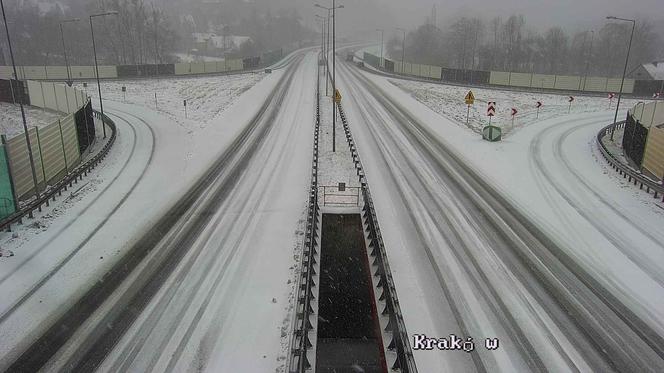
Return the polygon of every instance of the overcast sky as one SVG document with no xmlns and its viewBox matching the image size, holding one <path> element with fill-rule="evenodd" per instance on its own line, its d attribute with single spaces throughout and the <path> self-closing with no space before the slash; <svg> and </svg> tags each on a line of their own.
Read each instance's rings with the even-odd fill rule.
<svg viewBox="0 0 664 373">
<path fill-rule="evenodd" d="M 402 26 L 412 28 L 423 23 L 431 13 L 432 7 L 436 3 L 439 28 L 444 28 L 449 18 L 463 15 L 488 19 L 498 15 L 505 18 L 514 13 L 523 14 L 526 18 L 526 27 L 542 30 L 554 26 L 560 26 L 571 32 L 601 27 L 606 22 L 605 18 L 608 14 L 625 17 L 647 18 L 662 25 L 664 21 L 664 0 L 337 0 L 337 4 L 344 4 L 346 8 L 339 13 L 338 22 L 343 29 L 344 18 L 355 26 L 360 19 L 369 31 L 376 27 L 392 28 Z M 297 7 L 303 15 L 312 17 L 313 9 L 310 4 L 317 2 L 330 7 L 332 0 L 271 0 L 275 3 L 290 3 Z M 664 25 L 659 29 L 664 33 Z"/>
</svg>

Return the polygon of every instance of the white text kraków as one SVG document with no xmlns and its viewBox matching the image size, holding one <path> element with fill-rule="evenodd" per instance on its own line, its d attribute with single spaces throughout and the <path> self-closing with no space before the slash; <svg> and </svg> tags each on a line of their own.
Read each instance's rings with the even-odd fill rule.
<svg viewBox="0 0 664 373">
<path fill-rule="evenodd" d="M 476 346 L 472 337 L 461 338 L 451 333 L 449 337 L 437 338 L 431 338 L 421 334 L 415 334 L 413 337 L 413 350 L 431 350 L 462 351 L 469 353 L 475 350 Z M 486 338 L 484 347 L 488 350 L 495 350 L 499 348 L 499 338 Z"/>
</svg>

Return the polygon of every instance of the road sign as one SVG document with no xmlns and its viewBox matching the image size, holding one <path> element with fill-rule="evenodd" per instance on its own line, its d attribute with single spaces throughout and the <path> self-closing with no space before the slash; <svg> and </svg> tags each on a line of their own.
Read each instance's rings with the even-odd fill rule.
<svg viewBox="0 0 664 373">
<path fill-rule="evenodd" d="M 496 104 L 497 103 L 489 101 L 491 102 L 488 102 L 487 115 L 487 116 L 491 117 L 495 116 L 496 110 Z"/>
<path fill-rule="evenodd" d="M 512 108 L 511 111 L 511 115 L 514 117 L 518 112 L 519 111 L 515 108 Z"/>
<path fill-rule="evenodd" d="M 541 101 L 537 101 L 536 104 L 536 108 L 538 109 L 542 107 L 543 105 Z"/>
<path fill-rule="evenodd" d="M 484 139 L 491 142 L 501 141 L 502 132 L 501 128 L 496 126 L 489 125 L 489 126 L 484 127 L 482 131 L 483 135 L 483 139 Z"/>
<path fill-rule="evenodd" d="M 612 105 L 612 101 L 615 96 L 615 94 L 613 93 L 608 93 L 609 103 L 609 107 L 610 109 Z"/>
<path fill-rule="evenodd" d="M 465 97 L 465 101 L 466 105 L 474 105 L 475 97 L 472 91 L 469 91 L 467 95 Z"/>
<path fill-rule="evenodd" d="M 337 103 L 341 103 L 342 97 L 338 89 L 335 90 L 334 101 Z"/>
<path fill-rule="evenodd" d="M 126 92 L 126 86 L 122 86 L 121 89 L 122 92 Z"/>
<path fill-rule="evenodd" d="M 569 96 L 568 102 L 570 102 L 571 103 L 575 100 L 573 96 Z"/>
<path fill-rule="evenodd" d="M 568 103 L 569 101 L 568 115 L 571 111 L 571 107 L 574 100 L 574 97 L 573 96 L 569 96 Z"/>
</svg>

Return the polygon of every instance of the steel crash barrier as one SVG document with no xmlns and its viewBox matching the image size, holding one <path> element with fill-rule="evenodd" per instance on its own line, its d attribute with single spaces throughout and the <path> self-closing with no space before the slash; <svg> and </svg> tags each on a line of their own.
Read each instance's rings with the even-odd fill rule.
<svg viewBox="0 0 664 373">
<path fill-rule="evenodd" d="M 51 201 L 55 201 L 57 197 L 61 195 L 80 181 L 92 171 L 106 156 L 109 152 L 115 141 L 117 136 L 117 130 L 114 122 L 106 115 L 102 117 L 99 112 L 94 111 L 94 117 L 103 121 L 104 124 L 110 128 L 111 132 L 109 139 L 99 153 L 84 163 L 71 170 L 67 176 L 53 185 L 41 194 L 39 199 L 34 199 L 27 202 L 11 215 L 0 221 L 0 229 L 11 231 L 11 224 L 22 224 L 25 217 L 33 218 L 34 211 L 41 211 L 43 206 L 49 206 Z"/>
<path fill-rule="evenodd" d="M 621 121 L 604 127 L 597 135 L 596 140 L 602 156 L 607 160 L 613 169 L 630 182 L 633 182 L 634 185 L 640 185 L 641 191 L 645 187 L 648 194 L 652 189 L 655 199 L 661 194 L 663 198 L 662 200 L 664 203 L 664 186 L 646 177 L 641 173 L 636 171 L 616 158 L 607 148 L 602 139 L 617 129 L 624 128 L 626 121 Z"/>
<path fill-rule="evenodd" d="M 306 353 L 313 347 L 309 334 L 314 329 L 310 318 L 314 312 L 311 302 L 314 298 L 313 290 L 315 270 L 314 270 L 316 250 L 318 236 L 318 218 L 320 210 L 318 203 L 318 171 L 319 149 L 320 109 L 320 95 L 319 91 L 320 81 L 319 73 L 316 88 L 316 98 L 315 121 L 311 181 L 307 213 L 307 217 L 301 264 L 301 271 L 297 285 L 297 297 L 289 366 L 289 372 L 294 373 L 299 372 L 303 373 L 312 367 Z"/>
</svg>

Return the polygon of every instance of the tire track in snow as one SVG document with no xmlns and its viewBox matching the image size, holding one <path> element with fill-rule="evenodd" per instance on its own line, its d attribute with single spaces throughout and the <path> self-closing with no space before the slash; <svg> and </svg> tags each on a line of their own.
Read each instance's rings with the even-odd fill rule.
<svg viewBox="0 0 664 373">
<path fill-rule="evenodd" d="M 78 253 L 115 213 L 124 203 L 134 190 L 145 174 L 152 161 L 155 145 L 155 138 L 153 130 L 146 122 L 139 118 L 134 116 L 150 130 L 152 143 L 149 159 L 138 178 L 134 182 L 131 187 L 122 197 L 111 211 L 95 228 L 88 236 L 81 241 L 69 254 L 47 273 L 38 280 L 27 292 L 0 315 L 0 323 L 4 322 L 10 316 L 33 295 Z M 77 217 L 81 216 L 94 207 L 95 203 L 109 190 L 114 186 L 119 178 L 130 163 L 136 150 L 137 140 L 136 128 L 132 123 L 125 118 L 115 114 L 111 114 L 121 120 L 131 127 L 134 140 L 129 155 L 118 172 L 100 193 L 79 213 Z M 35 257 L 48 247 L 48 244 L 54 240 L 76 223 L 77 219 L 72 219 L 68 224 L 61 228 L 51 240 L 43 245 L 38 249 L 19 266 L 0 280 L 0 284 L 22 268 L 27 262 Z M 122 114 L 133 115 L 124 112 Z"/>
<path fill-rule="evenodd" d="M 466 186 L 467 190 L 476 194 L 473 199 L 495 224 L 503 225 L 502 233 L 509 239 L 513 240 L 515 252 L 525 265 L 560 305 L 564 309 L 573 317 L 574 325 L 570 330 L 577 329 L 585 334 L 587 339 L 614 369 L 641 370 L 650 370 L 657 366 L 664 367 L 664 363 L 658 353 L 657 343 L 652 343 L 653 331 L 641 322 L 632 312 L 616 299 L 591 276 L 580 267 L 518 210 L 510 207 L 508 201 L 490 185 L 482 182 L 482 178 L 471 168 L 467 166 L 440 141 L 430 141 L 436 138 L 413 118 L 412 114 L 387 98 L 382 98 L 387 105 L 393 107 L 393 111 L 405 119 L 397 122 L 414 136 L 419 136 L 423 146 L 428 142 L 431 149 L 444 153 L 447 158 L 438 160 L 449 165 L 444 166 L 454 174 L 461 186 Z M 381 89 L 367 82 L 374 92 Z M 491 213 L 487 208 L 495 208 L 496 214 Z M 661 338 L 654 334 L 654 340 Z"/>
</svg>

